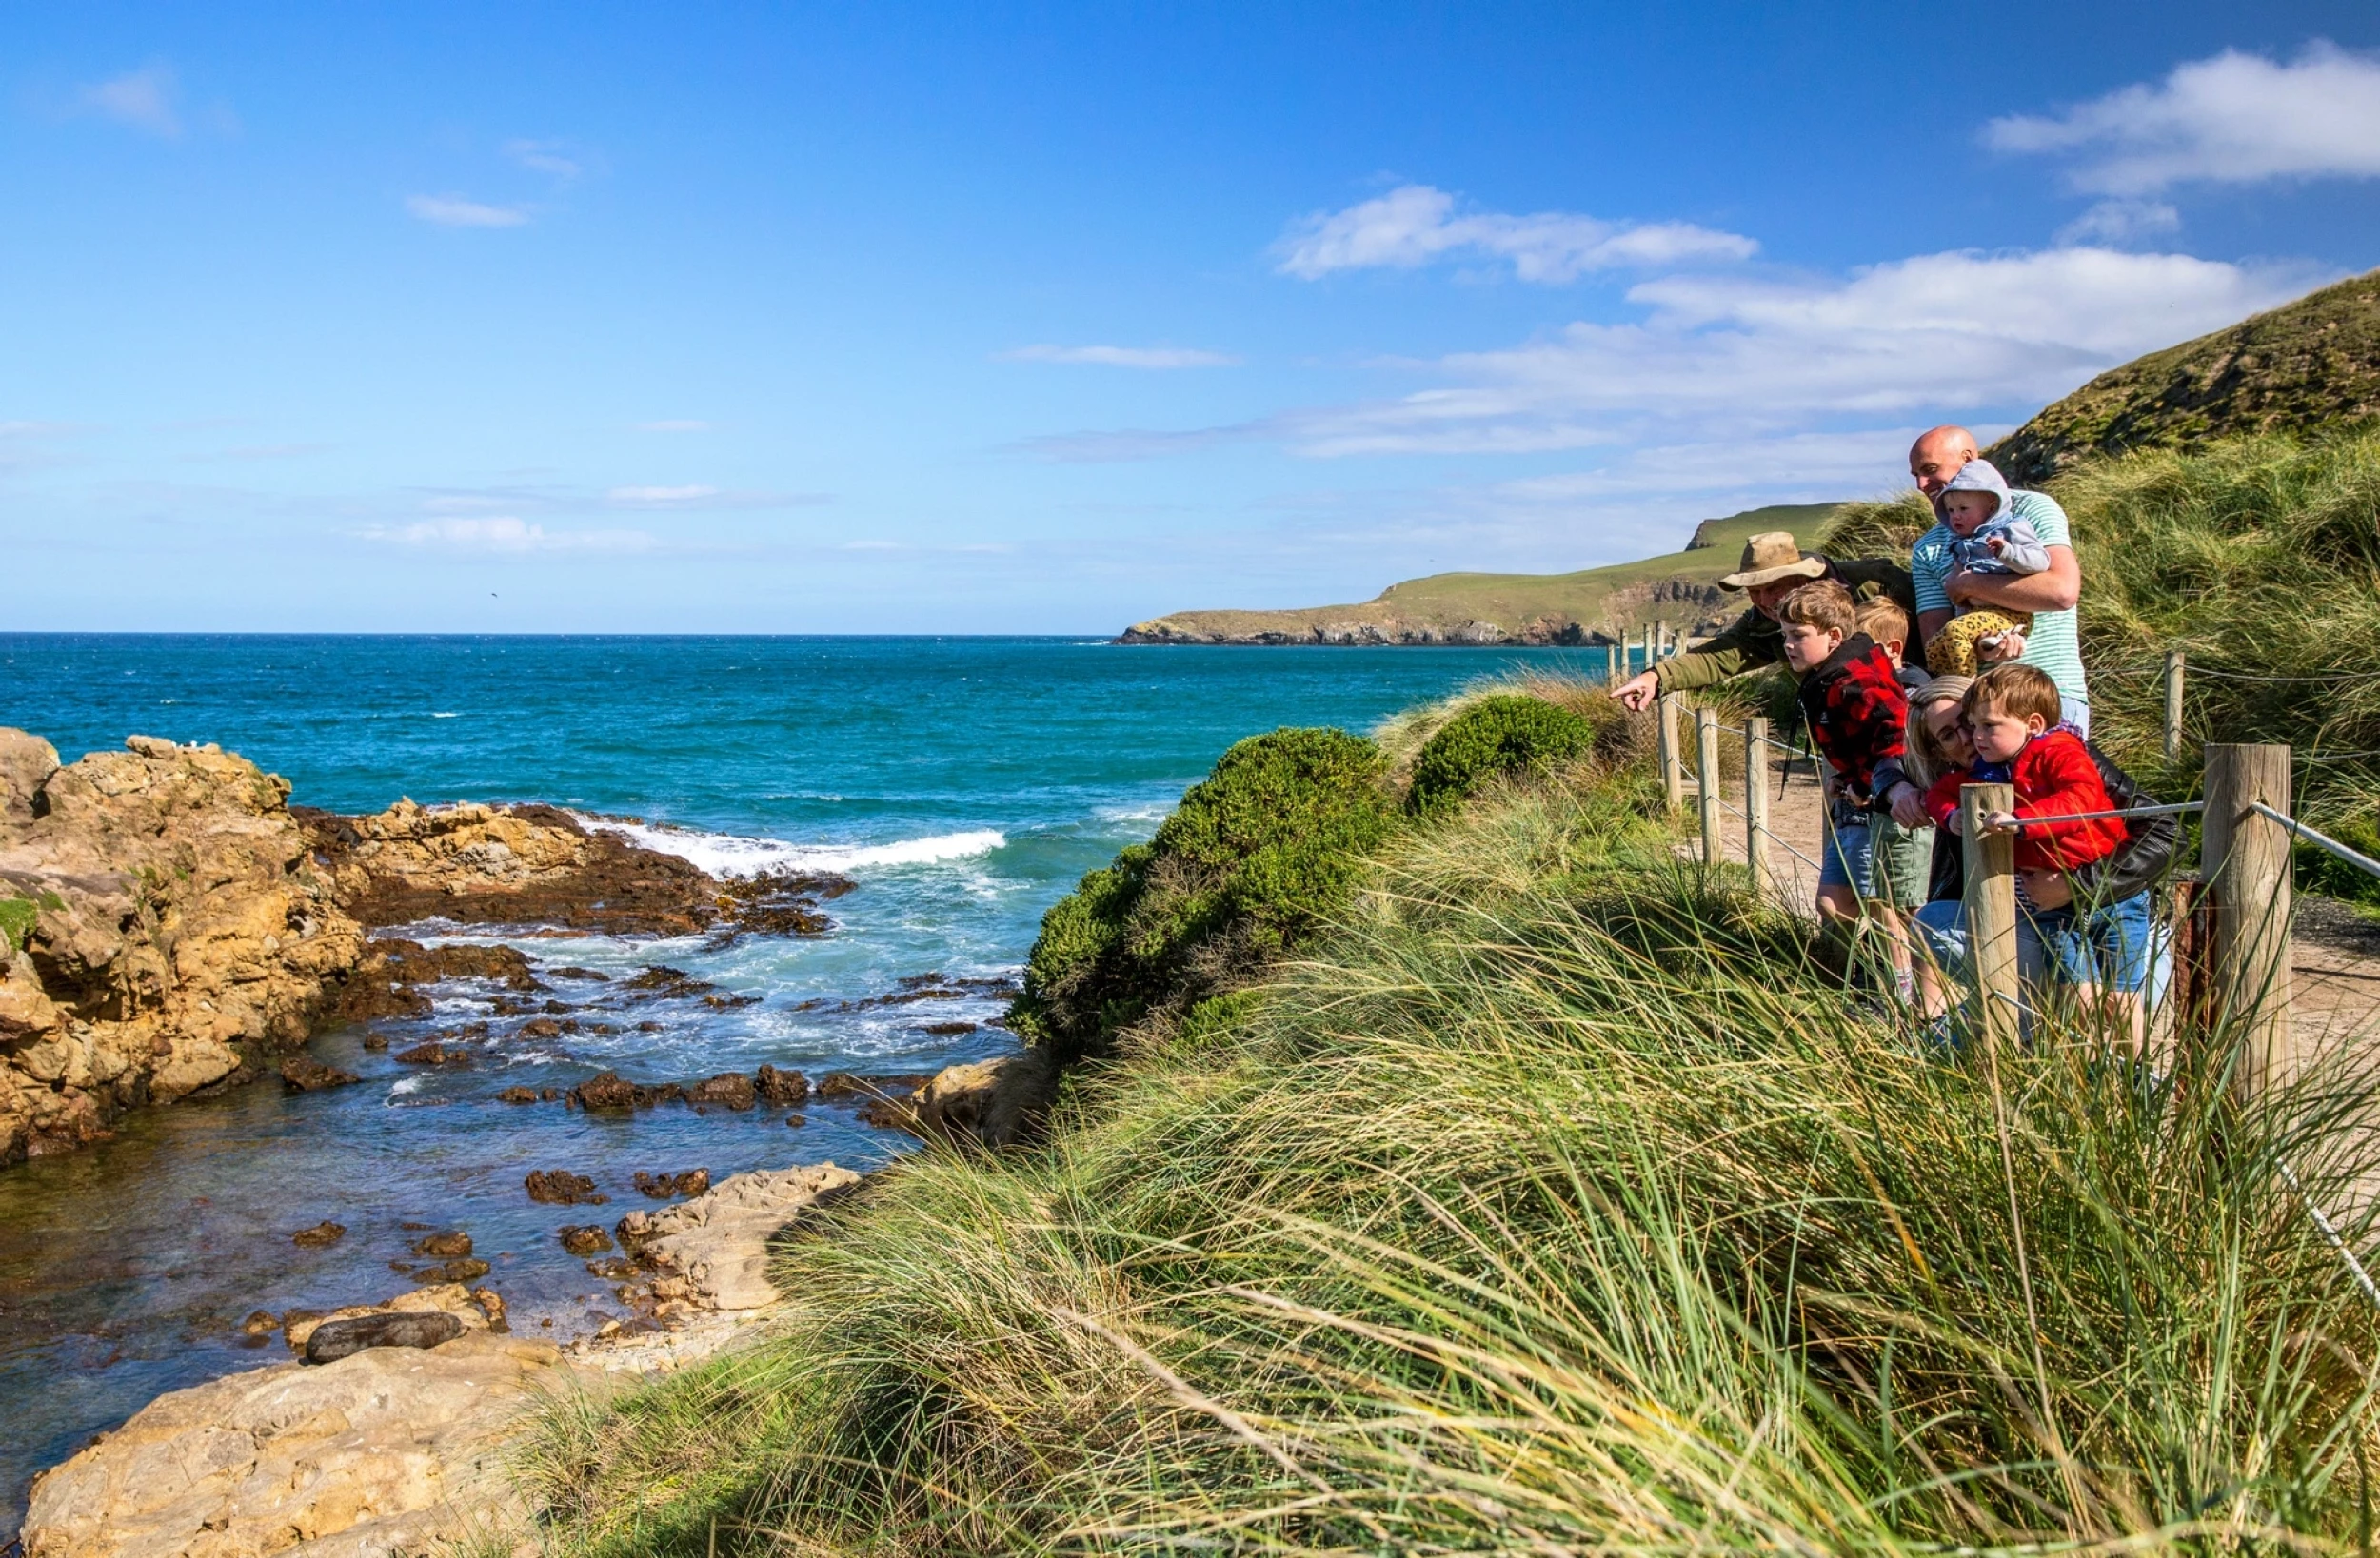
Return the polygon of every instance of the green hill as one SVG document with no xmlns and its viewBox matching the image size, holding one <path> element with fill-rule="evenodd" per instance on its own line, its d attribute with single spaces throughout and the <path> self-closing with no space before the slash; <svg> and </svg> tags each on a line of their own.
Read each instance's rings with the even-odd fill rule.
<svg viewBox="0 0 2380 1558">
<path fill-rule="evenodd" d="M 1701 523 L 1683 551 L 1560 575 L 1445 573 L 1392 584 L 1370 602 L 1274 611 L 1215 610 L 1176 613 L 1138 624 L 1121 635 L 1121 642 L 1152 644 L 1571 644 L 1604 641 L 1656 618 L 1687 626 L 1730 614 L 1729 596 L 1715 582 L 1736 566 L 1743 542 L 1754 533 L 1781 529 L 1813 535 L 1837 505 L 1821 503 L 1762 507 Z"/>
<path fill-rule="evenodd" d="M 2380 270 L 2322 289 L 2285 306 L 2139 359 L 2103 374 L 2045 409 L 1986 452 L 2014 485 L 2038 486 L 2088 455 L 2139 448 L 2195 449 L 2209 441 L 2232 435 L 2284 431 L 2303 436 L 2380 417 Z"/>
</svg>

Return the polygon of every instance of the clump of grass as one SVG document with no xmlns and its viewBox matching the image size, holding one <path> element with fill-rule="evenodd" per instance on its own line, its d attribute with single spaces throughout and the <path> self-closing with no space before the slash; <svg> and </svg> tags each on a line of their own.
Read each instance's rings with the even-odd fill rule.
<svg viewBox="0 0 2380 1558">
<path fill-rule="evenodd" d="M 1928 501 L 1913 487 L 1885 497 L 1838 504 L 1817 535 L 1813 549 L 1837 559 L 1892 558 L 1906 562 L 1915 541 L 1937 520 Z"/>
<path fill-rule="evenodd" d="M 2273 1168 L 2285 1152 L 2312 1194 L 2330 1199 L 2366 1166 L 2345 1123 L 2363 1099 L 2309 1086 L 2245 1115 L 2225 1101 L 2226 1035 L 2198 1035 L 2169 1089 L 2149 1094 L 2089 1031 L 2044 1032 L 2032 1050 L 1932 1057 L 1805 961 L 1801 929 L 1745 897 L 1733 875 L 1686 866 L 1622 779 L 1573 769 L 1568 783 L 1503 787 L 1444 826 L 1400 836 L 1330 934 L 1196 1041 L 1149 1048 L 1084 1079 L 1046 1150 L 997 1160 L 933 1151 L 895 1167 L 780 1269 L 793 1312 L 767 1343 L 585 1410 L 556 1408 L 526 1462 L 555 1552 L 1319 1552 L 2345 1550 L 2367 1543 L 2380 1325 Z M 2369 1234 L 2370 1211 L 2343 1214 L 2350 1243 Z"/>
<path fill-rule="evenodd" d="M 1505 693 L 1485 697 L 1441 727 L 1418 755 L 1407 789 L 1406 809 L 1418 817 L 1441 817 L 1458 809 L 1485 779 L 1509 770 L 1543 770 L 1584 755 L 1593 747 L 1594 728 L 1579 715 L 1550 702 L 1521 695 Z"/>
</svg>

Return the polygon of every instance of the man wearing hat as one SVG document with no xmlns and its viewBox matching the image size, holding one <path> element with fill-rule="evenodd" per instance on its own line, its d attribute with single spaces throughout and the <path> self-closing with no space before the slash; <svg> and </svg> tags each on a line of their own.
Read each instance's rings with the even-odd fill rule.
<svg viewBox="0 0 2380 1558">
<path fill-rule="evenodd" d="M 1783 599 L 1807 582 L 1827 578 L 1842 584 L 1857 602 L 1887 595 L 1915 622 L 1916 609 L 1912 575 L 1902 566 L 1887 559 L 1838 561 L 1800 550 L 1790 532 L 1770 532 L 1753 536 L 1743 549 L 1739 569 L 1716 582 L 1724 588 L 1746 590 L 1752 605 L 1733 624 L 1696 649 L 1668 659 L 1623 683 L 1613 695 L 1627 708 L 1638 711 L 1658 695 L 1707 686 L 1783 660 L 1782 634 L 1775 614 Z M 1906 663 L 1922 669 L 1922 655 L 1913 643 L 1905 654 Z"/>
</svg>

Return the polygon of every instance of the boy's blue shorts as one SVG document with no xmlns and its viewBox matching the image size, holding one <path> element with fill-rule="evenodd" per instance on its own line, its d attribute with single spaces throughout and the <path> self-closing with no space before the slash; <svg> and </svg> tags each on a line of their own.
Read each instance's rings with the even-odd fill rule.
<svg viewBox="0 0 2380 1558">
<path fill-rule="evenodd" d="M 2062 981 L 2130 993 L 2140 992 L 2148 978 L 2152 950 L 2149 896 L 2145 891 L 2114 903 L 2081 912 L 2071 906 L 2053 910 L 2030 910 L 2025 914 Z"/>
<path fill-rule="evenodd" d="M 1870 896 L 1873 862 L 1873 829 L 1864 818 L 1854 825 L 1838 827 L 1827 822 L 1821 854 L 1820 887 L 1852 887 L 1863 897 Z"/>
</svg>

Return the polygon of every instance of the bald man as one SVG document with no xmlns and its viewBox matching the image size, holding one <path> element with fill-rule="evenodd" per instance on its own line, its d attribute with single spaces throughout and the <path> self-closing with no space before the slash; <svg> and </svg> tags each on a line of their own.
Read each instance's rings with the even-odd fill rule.
<svg viewBox="0 0 2380 1558">
<path fill-rule="evenodd" d="M 2041 492 L 2019 490 L 2011 494 L 2011 515 L 2031 523 L 2047 549 L 2050 567 L 2031 575 L 1979 574 L 1957 568 L 1951 556 L 1952 532 L 1939 520 L 1913 546 L 1911 564 L 1919 639 L 1929 641 L 1952 620 L 1955 603 L 2033 614 L 2031 632 L 2005 635 L 1995 643 L 1978 644 L 1978 659 L 1990 663 L 2017 658 L 2050 675 L 2060 691 L 2062 718 L 2089 736 L 2090 697 L 2079 650 L 2075 608 L 2082 582 L 2067 518 L 2055 500 Z M 1979 457 L 1975 438 L 1964 427 L 1946 425 L 1928 430 L 1910 449 L 1911 477 L 1930 501 L 1937 496 L 1966 463 Z M 1918 826 L 1925 814 L 1913 788 L 1903 785 L 1893 796 L 1894 817 L 1908 826 Z"/>
</svg>

